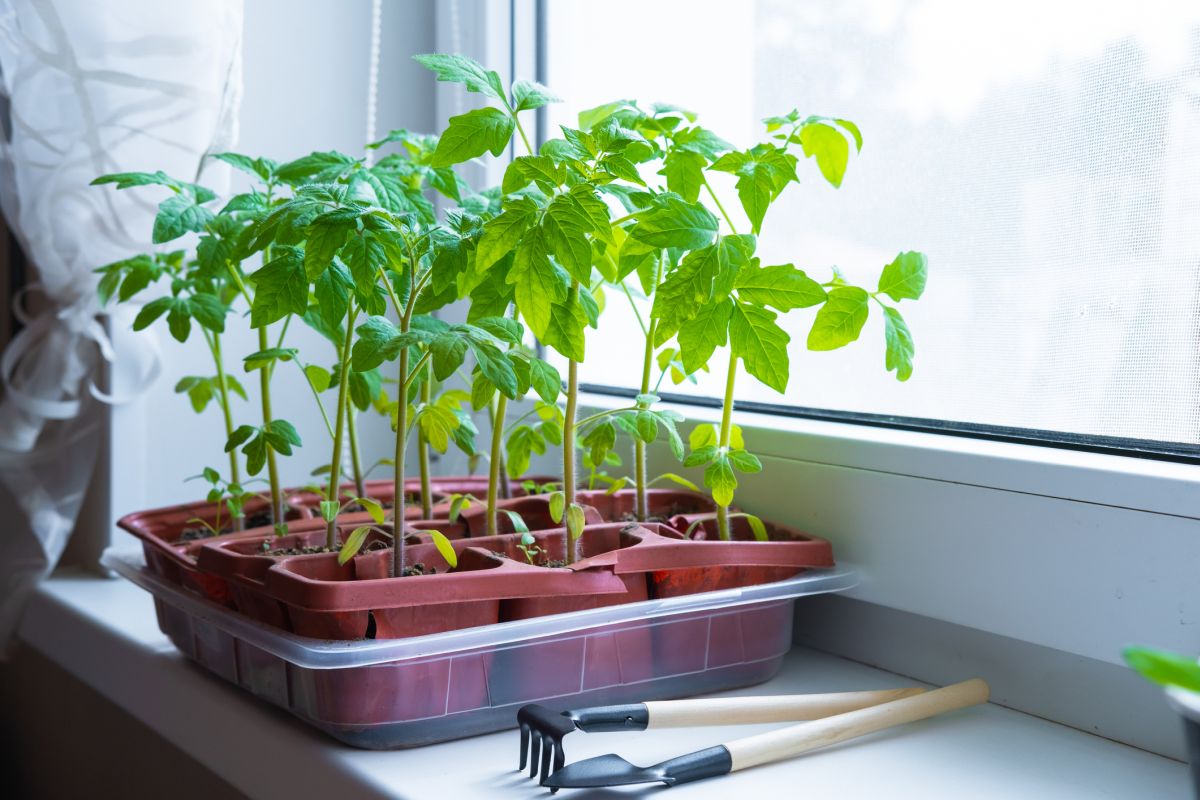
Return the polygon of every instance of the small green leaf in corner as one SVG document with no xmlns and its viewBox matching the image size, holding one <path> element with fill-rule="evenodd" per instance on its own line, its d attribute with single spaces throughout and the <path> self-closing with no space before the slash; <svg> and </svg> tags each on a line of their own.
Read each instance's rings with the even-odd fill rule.
<svg viewBox="0 0 1200 800">
<path fill-rule="evenodd" d="M 515 532 L 520 533 L 525 533 L 529 532 L 529 528 L 519 513 L 506 509 L 501 509 L 501 512 L 508 516 Z"/>
<path fill-rule="evenodd" d="M 754 536 L 757 541 L 767 541 L 768 537 L 767 530 L 761 518 L 747 513 L 745 516 Z"/>
<path fill-rule="evenodd" d="M 381 504 L 373 499 L 362 497 L 358 497 L 353 500 L 361 505 L 370 515 L 377 524 L 383 524 L 385 517 L 384 509 Z"/>
<path fill-rule="evenodd" d="M 1160 650 L 1143 647 L 1128 647 L 1122 652 L 1126 662 L 1145 678 L 1162 686 L 1175 686 L 1195 692 L 1200 692 L 1200 664 L 1195 659 Z"/>
<path fill-rule="evenodd" d="M 572 503 L 567 511 L 566 516 L 567 529 L 570 541 L 574 542 L 580 538 L 584 532 L 585 522 L 585 514 L 583 508 L 578 504 Z"/>
<path fill-rule="evenodd" d="M 458 560 L 456 551 L 448 538 L 440 532 L 435 530 L 431 530 L 427 532 L 439 553 L 447 563 L 451 569 L 457 568 Z"/>
<path fill-rule="evenodd" d="M 357 555 L 363 545 L 367 535 L 371 529 L 370 526 L 362 526 L 355 529 L 347 538 L 339 552 L 337 558 L 339 565 L 344 565 L 356 555 Z"/>
<path fill-rule="evenodd" d="M 340 510 L 340 505 L 337 501 L 331 500 L 324 500 L 320 502 L 320 510 L 322 518 L 327 522 L 331 522 L 335 520 Z"/>
<path fill-rule="evenodd" d="M 552 519 L 556 524 L 561 523 L 565 509 L 565 494 L 561 491 L 556 491 L 551 494 L 549 498 L 549 512 Z"/>
</svg>

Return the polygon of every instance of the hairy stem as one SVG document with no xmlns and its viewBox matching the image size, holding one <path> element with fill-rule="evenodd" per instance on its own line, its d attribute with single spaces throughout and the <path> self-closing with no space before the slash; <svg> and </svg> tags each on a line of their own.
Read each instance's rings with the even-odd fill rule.
<svg viewBox="0 0 1200 800">
<path fill-rule="evenodd" d="M 270 490 L 272 523 L 278 528 L 284 524 L 284 515 L 282 495 L 275 450 L 268 444 L 265 449 Z M 260 394 L 263 424 L 267 429 L 273 420 L 270 391 L 270 373 L 267 368 L 259 369 L 260 377 Z M 269 346 L 267 326 L 258 328 L 258 343 L 260 350 L 267 350 Z"/>
<path fill-rule="evenodd" d="M 220 334 L 213 332 L 210 337 L 205 331 L 206 338 L 209 343 L 216 369 L 219 386 L 219 397 L 227 440 L 231 437 L 235 427 L 233 422 L 229 389 L 225 372 L 220 342 Z M 230 471 L 230 482 L 240 486 L 241 482 L 239 461 L 236 448 L 229 451 Z M 235 531 L 243 530 L 245 520 L 244 516 L 233 517 L 232 524 Z"/>
<path fill-rule="evenodd" d="M 730 445 L 732 422 L 732 413 L 734 402 L 734 391 L 737 373 L 737 357 L 731 353 L 730 357 L 726 383 L 718 445 L 724 453 Z M 729 520 L 728 506 L 717 503 L 717 509 L 718 535 L 721 540 L 727 541 L 731 539 Z"/>
<path fill-rule="evenodd" d="M 405 454 L 407 427 L 407 393 L 403 387 L 408 371 L 408 348 L 403 348 L 400 353 L 398 374 L 401 388 L 398 398 L 397 419 L 394 459 L 393 542 L 393 564 L 392 575 L 398 577 L 403 576 L 405 567 L 405 556 L 403 526 L 406 507 L 404 486 L 405 482 Z M 402 330 L 407 331 L 407 318 L 402 318 Z"/>
<path fill-rule="evenodd" d="M 646 521 L 649 516 L 648 497 L 647 493 L 648 483 L 646 456 L 646 443 L 640 438 L 635 438 L 635 479 L 636 499 L 635 514 L 638 521 Z M 649 394 L 653 364 L 654 342 L 658 320 L 651 316 L 648 327 L 644 327 L 645 341 L 642 377 L 640 391 L 642 395 Z M 656 291 L 662 275 L 664 257 L 661 252 L 657 260 L 654 287 Z"/>
<path fill-rule="evenodd" d="M 353 323 L 358 313 L 351 300 L 340 358 L 335 430 L 326 501 L 340 503 L 340 474 L 347 416 L 347 402 L 350 353 L 353 330 Z M 331 519 L 327 520 L 326 545 L 331 550 L 337 547 L 337 514 L 333 514 Z"/>
<path fill-rule="evenodd" d="M 432 505 L 432 493 L 430 467 L 430 448 L 428 440 L 423 431 L 418 431 L 418 458 L 421 488 L 422 517 L 429 520 L 433 516 Z M 427 363 L 421 386 L 421 395 L 422 403 L 427 406 L 432 402 L 432 370 L 430 362 Z"/>
<path fill-rule="evenodd" d="M 499 534 L 498 523 L 497 496 L 502 478 L 507 485 L 507 476 L 504 468 L 503 451 L 504 420 L 507 413 L 507 399 L 503 394 L 497 393 L 497 400 L 493 417 L 493 424 L 487 495 L 487 535 L 491 536 Z"/>
<path fill-rule="evenodd" d="M 564 506 L 568 511 L 575 502 L 576 487 L 575 458 L 576 411 L 578 388 L 578 362 L 571 359 L 568 363 L 568 383 L 563 428 L 563 476 Z M 565 557 L 567 563 L 574 563 L 575 545 L 568 530 L 565 534 L 566 538 Z"/>
<path fill-rule="evenodd" d="M 346 419 L 352 467 L 357 497 L 366 497 L 365 477 L 362 467 L 360 452 L 360 443 L 357 428 L 357 410 L 352 403 L 348 403 L 346 409 Z"/>
</svg>

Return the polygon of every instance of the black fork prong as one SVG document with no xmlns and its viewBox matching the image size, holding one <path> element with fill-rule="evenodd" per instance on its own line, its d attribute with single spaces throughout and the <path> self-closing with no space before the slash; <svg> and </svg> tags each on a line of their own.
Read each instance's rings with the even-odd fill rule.
<svg viewBox="0 0 1200 800">
<path fill-rule="evenodd" d="M 531 729 L 531 742 L 529 763 L 530 765 L 529 778 L 533 779 L 538 773 L 541 750 L 541 743 L 542 737 L 541 732 L 536 728 Z"/>
<path fill-rule="evenodd" d="M 542 744 L 541 763 L 539 785 L 544 784 L 551 767 L 552 759 L 552 751 L 556 752 L 561 749 L 561 742 L 549 736 L 544 736 Z"/>
<path fill-rule="evenodd" d="M 527 723 L 521 722 L 519 726 L 520 730 L 520 754 L 518 771 L 523 772 L 526 766 L 528 755 L 530 732 L 530 727 Z"/>
</svg>

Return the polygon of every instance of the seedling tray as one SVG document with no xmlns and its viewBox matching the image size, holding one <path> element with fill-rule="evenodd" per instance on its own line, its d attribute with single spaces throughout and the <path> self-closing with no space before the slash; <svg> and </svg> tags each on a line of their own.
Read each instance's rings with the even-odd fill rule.
<svg viewBox="0 0 1200 800">
<path fill-rule="evenodd" d="M 139 552 L 109 550 L 102 563 L 152 594 L 160 627 L 180 651 L 213 672 L 347 744 L 368 749 L 406 748 L 512 728 L 518 706 L 535 701 L 559 707 L 635 702 L 686 696 L 758 684 L 775 675 L 791 645 L 794 598 L 850 589 L 857 581 L 847 568 L 811 569 L 794 578 L 767 584 L 596 608 L 401 639 L 319 640 L 280 631 L 185 590 L 147 569 Z"/>
</svg>

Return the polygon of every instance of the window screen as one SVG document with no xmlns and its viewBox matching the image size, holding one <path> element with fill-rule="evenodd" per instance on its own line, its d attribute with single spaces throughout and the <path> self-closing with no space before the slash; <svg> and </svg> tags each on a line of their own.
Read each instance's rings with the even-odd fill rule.
<svg viewBox="0 0 1200 800">
<path fill-rule="evenodd" d="M 698 113 L 703 123 L 740 148 L 760 140 L 762 117 L 791 110 L 849 118 L 860 125 L 865 141 L 840 190 L 825 185 L 811 160 L 768 217 L 758 247 L 765 263 L 793 263 L 825 281 L 834 265 L 855 282 L 872 286 L 882 265 L 907 248 L 928 253 L 930 275 L 924 299 L 902 307 L 916 341 L 915 374 L 904 384 L 884 369 L 883 329 L 877 307 L 858 341 L 842 350 L 816 354 L 803 348 L 812 311 L 793 311 L 784 323 L 792 335 L 790 385 L 783 396 L 744 375 L 736 393 L 740 400 L 849 412 L 1190 445 L 1200 444 L 1200 297 L 1200 4 L 1179 2 L 1111 3 L 1017 0 L 964 3 L 953 0 L 765 0 L 735 4 L 716 0 L 608 0 L 599 14 L 593 2 L 545 3 L 545 81 L 569 102 L 551 107 L 549 123 L 574 125 L 578 110 L 619 98 L 678 103 Z M 637 384 L 640 333 L 626 297 L 610 290 L 600 332 L 591 338 L 581 381 L 621 387 Z M 719 355 L 696 386 L 664 383 L 660 389 L 719 398 L 725 369 Z M 740 209 L 731 185 L 725 185 L 727 210 Z"/>
</svg>

